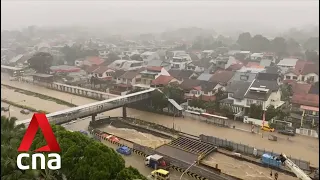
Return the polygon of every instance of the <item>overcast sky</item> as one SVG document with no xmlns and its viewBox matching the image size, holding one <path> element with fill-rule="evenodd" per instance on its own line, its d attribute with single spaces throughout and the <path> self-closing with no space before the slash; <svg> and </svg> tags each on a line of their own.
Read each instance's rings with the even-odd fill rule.
<svg viewBox="0 0 320 180">
<path fill-rule="evenodd" d="M 27 0 L 23 1 L 13 0 L 1 0 L 1 29 L 8 29 L 19 28 L 31 25 L 46 26 L 86 25 L 97 26 L 120 20 L 129 20 L 147 23 L 158 23 L 163 26 L 168 27 L 173 25 L 182 27 L 187 26 L 213 27 L 222 24 L 232 28 L 239 26 L 238 24 L 247 24 L 244 26 L 267 26 L 277 29 L 288 28 L 306 25 L 317 25 L 319 20 L 319 2 L 315 0 L 270 0 L 266 1 L 262 0 L 229 0 L 220 1 L 216 0 L 196 2 L 188 1 L 182 2 L 170 0 L 154 1 L 149 0 L 141 1 L 124 1 L 120 0 L 116 1 L 107 0 L 93 1 L 75 0 L 71 1 L 59 0 L 45 1 L 39 0 L 35 1 Z"/>
</svg>

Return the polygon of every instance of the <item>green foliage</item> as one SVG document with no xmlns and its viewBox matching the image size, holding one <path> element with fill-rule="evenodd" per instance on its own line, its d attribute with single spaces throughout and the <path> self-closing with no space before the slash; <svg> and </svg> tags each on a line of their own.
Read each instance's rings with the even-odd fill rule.
<svg viewBox="0 0 320 180">
<path fill-rule="evenodd" d="M 18 154 L 17 149 L 25 132 L 25 129 L 23 125 L 15 125 L 16 118 L 8 119 L 2 115 L 1 120 L 1 169 L 1 179 L 8 180 L 38 179 L 55 180 L 61 180 L 63 175 L 69 180 L 85 180 L 108 179 L 115 179 L 122 176 L 123 173 L 130 179 L 134 179 L 138 177 L 142 179 L 144 178 L 136 169 L 132 168 L 125 169 L 125 163 L 122 157 L 112 149 L 78 132 L 69 132 L 60 126 L 52 125 L 52 128 L 62 150 L 60 153 L 62 161 L 62 167 L 59 171 L 43 170 L 31 170 L 23 171 L 16 168 L 16 158 Z M 46 144 L 42 134 L 38 132 L 31 147 L 31 151 Z M 27 161 L 23 163 L 31 163 Z"/>
<path fill-rule="evenodd" d="M 52 66 L 53 59 L 53 57 L 50 53 L 44 52 L 39 52 L 34 55 L 34 56 L 29 59 L 28 58 L 29 67 L 33 69 L 38 73 L 47 73 L 47 75 L 50 71 L 50 67 Z"/>
<path fill-rule="evenodd" d="M 308 39 L 303 45 L 304 49 L 311 51 L 319 50 L 319 37 L 312 37 Z"/>
<path fill-rule="evenodd" d="M 249 113 L 249 117 L 257 119 L 262 119 L 263 111 L 262 107 L 261 105 L 251 104 L 250 106 Z"/>
<path fill-rule="evenodd" d="M 282 84 L 280 88 L 281 92 L 281 99 L 284 101 L 289 101 L 291 96 L 293 95 L 292 86 L 293 85 L 287 84 Z"/>
<path fill-rule="evenodd" d="M 65 55 L 65 59 L 69 65 L 74 65 L 75 60 L 79 59 L 80 58 L 84 58 L 90 56 L 98 56 L 99 54 L 97 50 L 83 50 L 81 46 L 77 45 L 71 46 L 72 47 L 65 45 L 61 50 L 61 52 Z"/>
<path fill-rule="evenodd" d="M 147 180 L 147 178 L 141 175 L 137 170 L 137 169 L 134 168 L 130 166 L 130 167 L 122 169 L 118 174 L 116 178 L 116 180 L 132 180 L 136 179 Z"/>
<path fill-rule="evenodd" d="M 163 91 L 163 92 L 168 98 L 173 99 L 179 104 L 183 103 L 184 101 L 184 93 L 179 87 L 173 86 L 165 86 L 162 91 Z"/>
<path fill-rule="evenodd" d="M 271 105 L 266 109 L 265 119 L 266 118 L 265 120 L 268 121 L 277 116 L 277 110 L 273 107 L 275 106 Z"/>
</svg>

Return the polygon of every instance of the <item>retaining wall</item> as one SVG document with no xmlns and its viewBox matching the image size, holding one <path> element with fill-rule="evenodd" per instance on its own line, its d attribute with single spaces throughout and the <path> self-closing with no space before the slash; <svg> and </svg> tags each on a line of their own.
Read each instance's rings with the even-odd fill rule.
<svg viewBox="0 0 320 180">
<path fill-rule="evenodd" d="M 231 148 L 236 151 L 240 153 L 252 156 L 255 154 L 253 153 L 255 148 L 251 146 L 246 145 L 239 143 L 232 142 L 225 139 L 221 139 L 216 137 L 203 135 L 200 135 L 200 140 L 205 142 L 213 144 L 216 146 L 221 147 L 227 149 Z M 298 159 L 292 158 L 289 156 L 287 157 L 290 159 L 298 166 L 303 170 L 311 171 L 310 170 L 310 162 Z M 268 151 L 264 149 L 257 149 L 257 155 L 260 156 L 261 156 L 266 153 L 277 156 L 281 155 L 272 151 Z"/>
</svg>

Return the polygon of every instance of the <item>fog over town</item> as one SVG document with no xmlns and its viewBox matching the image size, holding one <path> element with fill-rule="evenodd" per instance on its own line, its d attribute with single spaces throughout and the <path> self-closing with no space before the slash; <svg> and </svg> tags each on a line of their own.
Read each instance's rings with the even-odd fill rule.
<svg viewBox="0 0 320 180">
<path fill-rule="evenodd" d="M 138 180 L 319 180 L 319 1 L 311 0 L 212 0 L 191 1 L 163 0 L 159 1 L 111 0 L 53 0 L 49 1 L 35 0 L 1 0 L 1 180 Z M 30 148 L 23 139 L 31 140 L 28 125 L 42 124 L 52 127 L 37 132 Z M 44 134 L 50 134 L 50 142 Z M 58 153 L 51 155 L 48 149 Z"/>
</svg>

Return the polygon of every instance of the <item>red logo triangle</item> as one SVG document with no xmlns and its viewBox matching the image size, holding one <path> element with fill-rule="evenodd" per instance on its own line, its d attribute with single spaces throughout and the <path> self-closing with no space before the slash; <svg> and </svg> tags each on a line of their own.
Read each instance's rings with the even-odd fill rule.
<svg viewBox="0 0 320 180">
<path fill-rule="evenodd" d="M 59 145 L 56 139 L 48 120 L 45 114 L 41 113 L 35 113 L 33 116 L 31 121 L 28 127 L 20 145 L 18 149 L 19 152 L 28 152 L 36 135 L 38 128 L 40 128 L 42 132 L 47 143 L 47 145 L 42 147 L 35 150 L 37 152 L 60 152 L 61 150 Z"/>
</svg>

